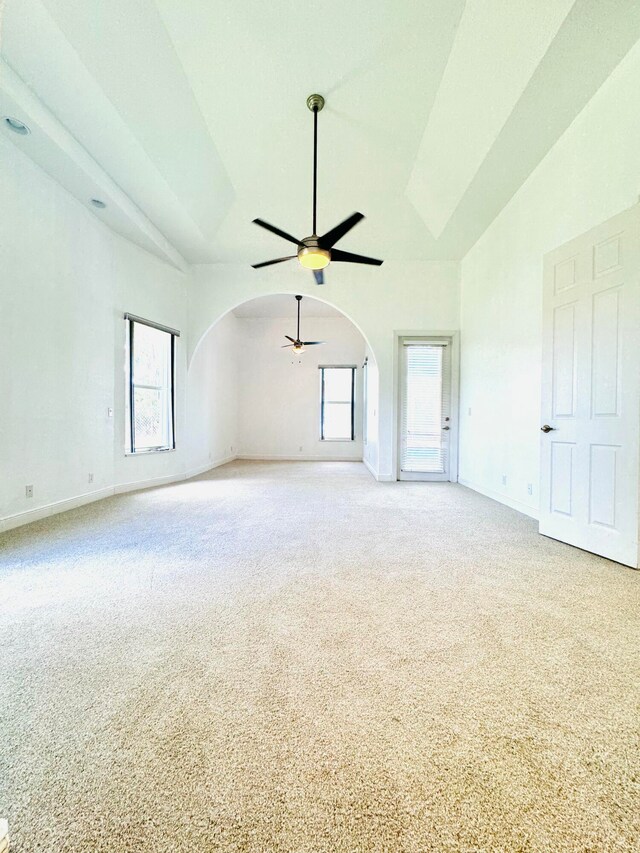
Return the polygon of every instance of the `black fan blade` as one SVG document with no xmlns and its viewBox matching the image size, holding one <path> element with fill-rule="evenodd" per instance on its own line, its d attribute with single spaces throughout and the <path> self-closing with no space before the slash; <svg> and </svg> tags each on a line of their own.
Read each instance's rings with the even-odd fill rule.
<svg viewBox="0 0 640 853">
<path fill-rule="evenodd" d="M 295 344 L 295 339 L 287 335 L 285 335 L 285 338 L 289 340 L 294 344 Z"/>
<path fill-rule="evenodd" d="M 289 348 L 294 346 L 296 344 L 289 344 L 287 345 L 282 345 L 281 349 L 282 348 Z"/>
<path fill-rule="evenodd" d="M 329 249 L 336 243 L 359 222 L 364 218 L 364 215 L 358 212 L 355 212 L 341 223 L 322 236 L 318 240 L 319 244 L 322 248 Z"/>
<path fill-rule="evenodd" d="M 253 220 L 253 222 L 279 236 L 288 241 L 293 243 L 297 245 L 301 245 L 301 241 L 297 239 L 291 235 L 272 225 L 258 218 Z"/>
<path fill-rule="evenodd" d="M 375 265 L 380 266 L 384 261 L 377 259 L 351 253 L 338 250 L 333 250 L 331 253 L 331 260 L 338 262 L 358 263 L 362 264 Z"/>
<path fill-rule="evenodd" d="M 298 256 L 288 256 L 253 265 L 251 266 L 255 269 L 279 263 L 293 259 Z"/>
<path fill-rule="evenodd" d="M 316 284 L 320 285 L 324 284 L 324 279 L 323 270 L 321 269 L 319 270 L 314 270 L 313 272 Z"/>
<path fill-rule="evenodd" d="M 326 343 L 323 341 L 315 341 L 313 342 L 303 342 L 304 347 L 305 346 L 320 345 Z"/>
</svg>

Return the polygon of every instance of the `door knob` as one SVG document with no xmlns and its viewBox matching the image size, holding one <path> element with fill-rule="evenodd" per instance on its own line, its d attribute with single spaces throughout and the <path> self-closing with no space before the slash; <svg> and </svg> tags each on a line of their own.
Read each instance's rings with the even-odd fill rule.
<svg viewBox="0 0 640 853">
<path fill-rule="evenodd" d="M 541 427 L 541 432 L 542 430 L 545 434 L 551 431 L 555 431 L 553 430 L 556 429 L 547 424 L 546 424 Z"/>
<path fill-rule="evenodd" d="M 447 431 L 451 429 L 450 428 L 449 426 L 443 426 L 442 429 Z"/>
</svg>

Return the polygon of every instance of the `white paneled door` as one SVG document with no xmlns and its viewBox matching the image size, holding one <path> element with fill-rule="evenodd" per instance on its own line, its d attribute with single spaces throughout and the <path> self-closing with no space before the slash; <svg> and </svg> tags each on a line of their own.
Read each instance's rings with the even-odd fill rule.
<svg viewBox="0 0 640 853">
<path fill-rule="evenodd" d="M 400 414 L 399 480 L 446 480 L 450 479 L 451 407 L 451 341 L 444 339 L 405 339 L 401 341 Z"/>
<path fill-rule="evenodd" d="M 633 567 L 638 567 L 640 423 L 640 207 L 636 206 L 545 256 L 542 417 L 541 426 L 541 486 L 540 533 Z"/>
</svg>

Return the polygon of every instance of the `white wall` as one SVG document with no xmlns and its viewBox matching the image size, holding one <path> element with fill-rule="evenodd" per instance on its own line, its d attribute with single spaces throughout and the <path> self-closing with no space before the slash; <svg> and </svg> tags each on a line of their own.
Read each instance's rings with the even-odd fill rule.
<svg viewBox="0 0 640 853">
<path fill-rule="evenodd" d="M 0 137 L 0 278 L 2 309 L 0 313 L 0 398 L 3 404 L 0 419 L 0 529 L 21 520 L 6 517 L 32 512 L 21 519 L 30 520 L 46 505 L 106 494 L 120 484 L 178 475 L 184 471 L 184 450 L 138 458 L 124 457 L 124 310 L 182 329 L 186 328 L 186 277 L 109 231 L 97 218 L 5 139 Z M 182 338 L 178 348 L 177 387 L 185 389 L 186 341 Z M 178 394 L 177 435 L 184 431 L 184 398 Z M 25 498 L 25 485 L 34 486 L 34 497 Z M 112 419 L 107 416 L 108 408 L 115 410 Z"/>
<path fill-rule="evenodd" d="M 326 341 L 323 346 L 309 347 L 300 356 L 294 356 L 291 349 L 282 349 L 287 342 L 284 335 L 295 335 L 295 304 L 292 299 L 292 317 L 280 319 L 258 318 L 241 318 L 237 320 L 240 337 L 237 348 L 240 357 L 239 380 L 240 393 L 239 416 L 239 435 L 240 455 L 244 457 L 313 459 L 318 458 L 362 459 L 362 368 L 365 352 L 365 340 L 349 320 L 338 317 L 303 317 L 302 330 L 303 339 Z M 320 441 L 320 390 L 319 365 L 352 365 L 356 367 L 356 441 Z"/>
<path fill-rule="evenodd" d="M 394 332 L 414 334 L 457 329 L 459 321 L 458 265 L 454 262 L 412 262 L 390 261 L 379 268 L 332 265 L 326 273 L 327 284 L 321 287 L 315 285 L 312 278 L 295 264 L 254 271 L 243 264 L 200 265 L 193 268 L 193 279 L 189 288 L 189 350 L 195 352 L 208 329 L 229 310 L 250 299 L 275 293 L 303 294 L 325 301 L 336 307 L 358 327 L 374 354 L 379 372 L 378 451 L 377 475 L 382 479 L 395 479 L 395 411 L 394 377 L 396 369 Z"/>
<path fill-rule="evenodd" d="M 190 366 L 187 384 L 188 449 L 187 472 L 199 471 L 232 459 L 238 454 L 238 412 L 240 331 L 238 319 L 231 312 L 212 328 L 203 341 Z"/>
<path fill-rule="evenodd" d="M 640 186 L 640 112 L 637 108 L 640 73 L 640 43 L 631 51 L 461 263 L 461 324 L 462 328 L 460 480 L 535 516 L 538 506 L 542 297 L 543 254 L 636 203 Z M 533 484 L 533 496 L 527 495 L 527 483 Z M 505 487 L 500 480 L 503 474 L 508 478 Z"/>
</svg>

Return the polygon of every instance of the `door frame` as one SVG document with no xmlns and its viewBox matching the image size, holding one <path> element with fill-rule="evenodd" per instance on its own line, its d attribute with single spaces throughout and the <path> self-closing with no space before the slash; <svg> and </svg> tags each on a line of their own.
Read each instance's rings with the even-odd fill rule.
<svg viewBox="0 0 640 853">
<path fill-rule="evenodd" d="M 402 388 L 401 377 L 402 364 L 401 349 L 403 340 L 408 338 L 413 339 L 438 340 L 447 339 L 451 343 L 451 421 L 449 453 L 449 477 L 441 482 L 458 482 L 459 432 L 459 387 L 460 357 L 460 332 L 456 330 L 395 330 L 394 335 L 393 358 L 393 394 L 394 406 L 393 429 L 393 470 L 395 474 L 395 480 L 400 481 L 401 403 L 400 397 Z M 416 480 L 412 482 L 438 482 L 426 480 Z M 400 482 L 411 482 L 404 480 Z"/>
</svg>

